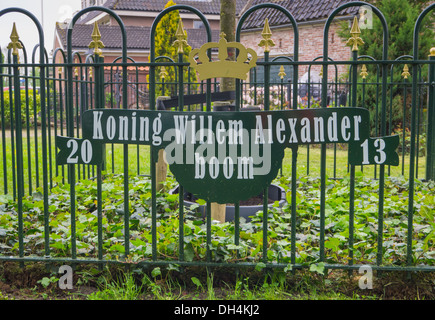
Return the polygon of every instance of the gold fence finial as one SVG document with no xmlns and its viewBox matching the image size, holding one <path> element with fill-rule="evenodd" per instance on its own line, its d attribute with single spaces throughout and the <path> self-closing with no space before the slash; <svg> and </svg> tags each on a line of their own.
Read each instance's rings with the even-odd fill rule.
<svg viewBox="0 0 435 320">
<path fill-rule="evenodd" d="M 22 44 L 19 42 L 19 38 L 15 23 L 13 23 L 12 33 L 11 33 L 10 37 L 11 41 L 7 47 L 7 49 L 13 49 L 12 54 L 17 56 L 19 54 L 18 50 L 23 48 Z"/>
<path fill-rule="evenodd" d="M 363 79 L 367 79 L 366 78 L 368 75 L 367 68 L 365 64 L 363 64 L 362 67 L 361 72 L 360 74 Z"/>
<path fill-rule="evenodd" d="M 103 48 L 105 47 L 102 41 L 101 40 L 101 35 L 97 22 L 95 22 L 93 32 L 91 38 L 92 36 L 92 41 L 89 45 L 90 50 L 91 49 L 94 49 L 94 54 L 99 56 L 102 57 L 103 57 L 101 48 Z"/>
<path fill-rule="evenodd" d="M 278 74 L 278 75 L 282 80 L 286 75 L 285 70 L 283 65 L 281 65 L 280 70 Z"/>
<path fill-rule="evenodd" d="M 352 46 L 352 51 L 358 51 L 358 45 L 362 45 L 365 43 L 364 42 L 359 36 L 361 33 L 359 26 L 359 22 L 357 17 L 355 15 L 353 22 L 350 34 L 351 34 L 351 36 L 346 43 L 347 46 Z"/>
<path fill-rule="evenodd" d="M 168 72 L 166 70 L 165 66 L 162 66 L 160 70 L 159 77 L 160 75 L 160 78 L 164 79 L 168 76 Z"/>
<path fill-rule="evenodd" d="M 402 74 L 401 74 L 404 79 L 406 79 L 410 76 L 409 69 L 407 64 L 405 64 L 403 70 Z"/>
<path fill-rule="evenodd" d="M 264 47 L 264 52 L 270 52 L 270 47 L 276 46 L 273 40 L 271 38 L 272 34 L 270 29 L 268 20 L 266 17 L 263 30 L 261 34 L 263 38 L 257 46 Z"/>
<path fill-rule="evenodd" d="M 173 44 L 177 49 L 177 53 L 182 54 L 184 53 L 184 48 L 189 46 L 186 40 L 187 38 L 183 25 L 182 21 L 180 18 L 175 36 L 177 40 L 174 41 Z"/>
<path fill-rule="evenodd" d="M 435 47 L 432 47 L 430 50 L 430 55 L 428 56 L 435 56 Z"/>
</svg>

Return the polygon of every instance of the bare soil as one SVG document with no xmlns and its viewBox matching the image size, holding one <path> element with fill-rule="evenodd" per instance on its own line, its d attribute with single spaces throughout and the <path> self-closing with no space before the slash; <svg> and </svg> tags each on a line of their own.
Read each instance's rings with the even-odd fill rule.
<svg viewBox="0 0 435 320">
<path fill-rule="evenodd" d="M 289 295 L 288 299 L 297 299 L 310 300 L 311 293 L 315 292 L 316 297 L 321 296 L 328 300 L 329 294 L 333 300 L 335 295 L 339 294 L 341 298 L 358 299 L 392 300 L 435 300 L 435 274 L 429 273 L 412 273 L 410 278 L 407 272 L 384 272 L 373 277 L 373 288 L 363 290 L 358 287 L 360 275 L 356 272 L 350 274 L 346 271 L 333 270 L 325 277 L 307 270 L 298 270 L 293 274 L 289 273 L 286 279 Z M 61 290 L 56 282 L 44 288 L 38 281 L 45 277 L 49 277 L 54 274 L 42 263 L 30 263 L 20 267 L 20 263 L 7 262 L 0 262 L 0 300 L 87 300 L 87 295 L 99 290 L 97 278 L 88 276 L 83 278 L 84 271 L 89 270 L 90 266 L 78 266 L 73 278 L 74 288 L 70 290 Z M 206 283 L 206 274 L 203 268 L 188 268 L 182 273 L 171 273 L 181 283 L 185 283 L 182 293 L 183 299 L 207 299 L 206 292 L 198 292 L 190 280 L 192 276 L 198 277 L 202 283 Z M 235 282 L 234 273 L 219 269 L 214 271 L 214 277 L 213 288 L 216 299 L 226 299 L 229 286 L 234 286 Z M 250 281 L 260 283 L 264 282 L 264 274 L 252 272 L 248 276 Z M 114 268 L 109 274 L 125 271 L 125 268 Z M 143 294 L 143 300 L 156 299 L 150 294 Z M 162 281 L 159 285 L 165 285 Z"/>
</svg>

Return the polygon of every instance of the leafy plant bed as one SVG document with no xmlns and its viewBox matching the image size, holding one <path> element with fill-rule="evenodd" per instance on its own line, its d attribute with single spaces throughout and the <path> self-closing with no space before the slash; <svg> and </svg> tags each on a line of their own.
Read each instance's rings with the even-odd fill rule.
<svg viewBox="0 0 435 320">
<path fill-rule="evenodd" d="M 263 210 L 263 194 L 261 194 L 239 202 L 239 216 L 245 219 L 248 223 L 256 213 Z M 268 205 L 270 209 L 277 201 L 279 207 L 282 207 L 286 201 L 286 196 L 284 188 L 273 184 L 268 189 Z M 198 199 L 191 193 L 184 191 L 184 204 L 191 209 L 196 210 L 204 217 L 206 217 L 206 208 L 205 201 Z M 235 206 L 231 202 L 226 205 L 226 222 L 234 221 L 235 217 Z M 179 185 L 168 192 L 171 194 L 179 194 Z"/>
<path fill-rule="evenodd" d="M 129 207 L 130 253 L 125 257 L 124 238 L 124 196 L 122 175 L 104 175 L 102 190 L 102 235 L 103 259 L 128 261 L 133 263 L 152 260 L 151 184 L 147 177 L 129 177 Z M 320 208 L 320 179 L 307 176 L 297 180 L 296 248 L 296 262 L 319 273 L 323 270 L 319 262 Z M 239 243 L 235 244 L 235 230 L 233 221 L 211 225 L 211 262 L 235 262 L 263 263 L 263 211 L 258 211 L 250 221 L 240 224 Z M 406 266 L 408 182 L 403 178 L 388 177 L 385 182 L 383 249 L 382 259 L 384 265 Z M 379 182 L 357 173 L 355 185 L 354 250 L 354 264 L 376 264 L 378 237 L 378 202 Z M 326 181 L 325 225 L 325 263 L 347 265 L 349 256 L 349 178 Z M 415 180 L 413 231 L 413 265 L 434 266 L 435 214 L 435 183 Z M 98 259 L 98 247 L 97 185 L 94 180 L 84 180 L 76 185 L 77 204 L 76 221 L 77 257 Z M 267 263 L 290 263 L 291 243 L 291 194 L 290 190 L 291 178 L 284 176 L 274 182 L 285 190 L 288 203 L 281 207 L 275 202 L 268 213 L 268 238 Z M 71 257 L 70 188 L 59 179 L 49 195 L 50 257 Z M 158 193 L 157 198 L 157 260 L 177 261 L 179 249 L 178 194 Z M 44 227 L 43 204 L 41 194 L 37 192 L 23 200 L 23 212 L 24 256 L 44 257 Z M 184 261 L 206 261 L 207 234 L 206 220 L 186 206 L 184 218 Z M 0 196 L 0 257 L 18 256 L 18 226 L 17 205 L 11 196 Z M 175 181 L 168 180 L 167 189 L 175 187 Z M 178 269 L 177 264 L 170 264 L 168 268 Z"/>
</svg>

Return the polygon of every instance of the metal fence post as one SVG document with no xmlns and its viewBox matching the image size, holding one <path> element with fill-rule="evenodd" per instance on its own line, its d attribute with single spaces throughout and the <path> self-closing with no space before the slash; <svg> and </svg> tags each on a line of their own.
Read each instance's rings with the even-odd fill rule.
<svg viewBox="0 0 435 320">
<path fill-rule="evenodd" d="M 431 64 L 429 67 L 429 78 L 428 105 L 428 109 L 427 116 L 428 114 L 427 133 L 427 149 L 426 172 L 426 180 L 435 180 L 435 130 L 432 128 L 435 124 L 435 64 Z M 435 46 L 430 51 L 429 60 L 435 61 Z"/>
</svg>

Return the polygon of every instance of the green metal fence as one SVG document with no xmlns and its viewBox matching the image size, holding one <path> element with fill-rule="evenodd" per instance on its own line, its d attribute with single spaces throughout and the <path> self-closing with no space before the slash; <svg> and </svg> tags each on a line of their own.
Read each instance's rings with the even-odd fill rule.
<svg viewBox="0 0 435 320">
<path fill-rule="evenodd" d="M 383 26 L 383 57 L 380 61 L 368 56 L 359 56 L 357 50 L 352 51 L 352 59 L 348 61 L 335 61 L 329 58 L 328 31 L 333 20 L 343 9 L 369 4 L 362 2 L 352 2 L 335 9 L 326 21 L 324 29 L 323 55 L 311 61 L 299 61 L 298 25 L 291 12 L 276 4 L 263 4 L 250 8 L 240 17 L 236 32 L 236 41 L 240 42 L 243 23 L 254 11 L 267 7 L 282 12 L 288 19 L 293 28 L 294 47 L 291 56 L 271 59 L 267 50 L 248 81 L 236 80 L 234 111 L 243 111 L 247 104 L 259 105 L 264 111 L 273 110 L 357 106 L 374 109 L 370 128 L 374 136 L 387 136 L 396 132 L 401 136 L 399 169 L 383 165 L 366 167 L 347 164 L 344 171 L 337 167 L 337 148 L 347 148 L 342 146 L 321 144 L 316 146 L 294 147 L 288 152 L 290 167 L 281 169 L 281 175 L 288 176 L 290 180 L 287 199 L 290 216 L 284 223 L 287 227 L 285 237 L 290 240 L 289 255 L 271 254 L 273 233 L 278 232 L 269 223 L 271 207 L 267 204 L 267 196 L 263 196 L 262 213 L 258 229 L 263 230 L 250 259 L 241 259 L 243 233 L 247 233 L 240 218 L 240 203 L 235 203 L 235 221 L 230 223 L 234 236 L 229 250 L 234 256 L 233 262 L 223 261 L 213 246 L 217 235 L 212 220 L 211 203 L 205 203 L 204 227 L 200 232 L 192 226 L 190 210 L 184 206 L 184 188 L 179 186 L 175 208 L 170 209 L 178 222 L 173 227 L 174 237 L 165 242 L 158 230 L 166 217 L 161 202 L 166 197 L 156 187 L 157 150 L 151 146 L 106 144 L 103 165 L 58 165 L 56 157 L 57 151 L 56 136 L 81 137 L 83 112 L 96 108 L 119 109 L 157 109 L 156 87 L 171 91 L 178 100 L 178 111 L 213 111 L 212 92 L 218 92 L 220 79 L 186 83 L 183 76 L 190 68 L 180 53 L 177 61 L 167 57 L 156 57 L 154 43 L 156 28 L 162 17 L 174 10 L 185 10 L 197 15 L 204 23 L 207 41 L 211 42 L 211 29 L 205 16 L 192 6 L 176 5 L 163 10 L 156 18 L 151 28 L 150 62 L 136 62 L 127 55 L 127 34 L 122 20 L 113 12 L 103 7 L 93 7 L 82 10 L 74 16 L 67 31 L 67 51 L 56 49 L 50 62 L 44 48 L 44 37 L 41 25 L 31 13 L 17 7 L 0 11 L 0 17 L 12 12 L 18 12 L 32 18 L 39 33 L 39 44 L 30 55 L 18 39 L 12 41 L 7 55 L 1 65 L 0 77 L 2 178 L 1 193 L 13 199 L 14 207 L 4 199 L 2 212 L 8 212 L 17 229 L 12 231 L 4 225 L 0 234 L 0 261 L 35 261 L 77 263 L 133 263 L 141 265 L 254 267 L 261 263 L 268 268 L 303 268 L 310 264 L 300 262 L 298 246 L 300 215 L 298 204 L 301 177 L 318 174 L 320 182 L 317 216 L 319 234 L 318 257 L 310 262 L 324 263 L 325 268 L 356 269 L 363 263 L 354 261 L 356 176 L 360 170 L 378 184 L 376 260 L 365 262 L 381 270 L 434 271 L 433 264 L 419 265 L 413 260 L 414 215 L 416 211 L 414 200 L 415 182 L 433 180 L 435 175 L 435 156 L 434 53 L 432 49 L 427 60 L 419 60 L 419 32 L 423 18 L 434 12 L 435 5 L 430 6 L 422 12 L 415 24 L 413 55 L 388 60 L 388 31 L 385 17 L 376 7 L 369 5 Z M 97 53 L 84 56 L 71 50 L 74 25 L 82 15 L 95 10 L 104 11 L 113 17 L 119 25 L 122 36 L 122 55 L 111 63 L 105 63 Z M 407 212 L 406 261 L 396 265 L 385 264 L 383 260 L 385 203 L 384 191 L 386 177 L 406 176 L 408 204 Z M 326 221 L 328 180 L 349 179 L 348 235 L 346 240 L 347 256 L 332 264 L 324 244 L 328 241 Z M 299 66 L 322 67 L 322 79 L 317 82 L 308 78 L 306 105 L 297 97 L 302 84 L 299 80 Z M 93 231 L 84 238 L 76 223 L 84 218 L 76 215 L 85 202 L 91 202 Z M 122 196 L 117 198 L 117 209 L 104 207 L 112 196 L 105 182 L 110 172 L 122 186 Z M 66 213 L 69 222 L 65 224 L 66 243 L 61 243 L 54 238 L 53 228 L 57 228 L 53 218 Z M 400 129 L 393 125 L 393 95 L 398 93 L 403 104 L 403 119 Z M 138 211 L 148 213 L 146 227 L 150 229 L 149 236 L 137 237 L 142 232 L 135 217 Z M 108 216 L 115 212 L 121 216 L 123 227 L 115 231 L 107 223 Z M 185 95 L 205 93 L 205 101 L 191 105 L 185 105 Z M 135 186 L 143 182 L 144 204 L 139 210 L 135 198 L 140 192 Z M 162 67 L 175 69 L 177 81 L 166 81 Z M 138 77 L 138 67 L 149 67 L 149 83 Z M 272 66 L 275 71 L 291 70 L 290 74 L 280 73 L 278 82 L 270 82 Z M 117 238 L 118 247 L 105 247 L 104 241 L 109 235 Z M 142 245 L 147 248 L 141 257 L 132 259 L 132 250 Z M 372 88 L 376 92 L 375 103 L 369 106 L 366 91 Z M 24 221 L 36 211 L 38 224 L 32 227 Z M 340 78 L 337 69 L 339 65 L 349 66 L 349 73 Z M 200 248 L 192 251 L 191 236 L 201 239 Z M 54 211 L 56 201 L 65 201 L 64 212 Z M 70 188 L 66 199 L 56 191 L 60 186 Z M 366 82 L 367 71 L 376 74 L 376 82 Z M 93 249 L 82 253 L 82 246 L 87 242 L 92 243 Z M 172 247 L 170 257 L 161 251 L 162 245 Z M 263 70 L 263 82 L 256 81 L 256 70 Z M 313 163 L 313 152 L 320 152 L 320 163 Z M 21 51 L 25 61 L 19 61 L 16 49 Z M 393 81 L 396 74 L 403 76 L 401 81 Z M 63 63 L 56 63 L 58 55 Z M 112 248 L 120 248 L 115 255 Z M 302 166 L 306 168 L 303 172 L 297 169 Z M 312 169 L 320 165 L 318 172 Z"/>
</svg>

